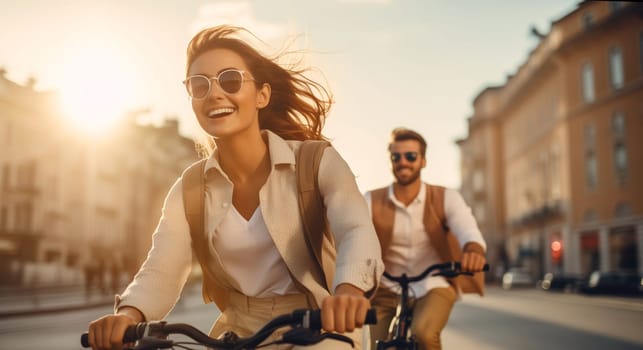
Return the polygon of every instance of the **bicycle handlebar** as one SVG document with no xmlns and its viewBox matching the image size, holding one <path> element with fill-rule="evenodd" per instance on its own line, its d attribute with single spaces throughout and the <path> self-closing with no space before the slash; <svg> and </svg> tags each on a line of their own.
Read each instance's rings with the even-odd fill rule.
<svg viewBox="0 0 643 350">
<path fill-rule="evenodd" d="M 226 339 L 222 340 L 212 338 L 190 325 L 181 323 L 168 323 L 164 321 L 150 322 L 142 322 L 128 327 L 123 337 L 123 343 L 129 343 L 138 342 L 135 349 L 154 349 L 171 347 L 174 341 L 166 339 L 167 334 L 183 334 L 204 345 L 216 349 L 238 349 L 255 348 L 276 330 L 282 327 L 289 326 L 294 327 L 282 336 L 281 343 L 285 343 L 297 345 L 308 345 L 317 343 L 328 338 L 346 342 L 354 346 L 351 339 L 340 334 L 328 333 L 319 334 L 321 327 L 321 313 L 319 309 L 298 309 L 289 314 L 277 316 L 266 324 L 254 334 L 246 338 Z M 369 309 L 366 316 L 365 324 L 377 324 L 375 309 Z M 81 345 L 85 348 L 89 347 L 88 333 L 82 333 L 81 338 Z"/>
<path fill-rule="evenodd" d="M 410 283 L 419 281 L 425 278 L 432 272 L 436 270 L 440 271 L 434 275 L 449 277 L 455 277 L 461 275 L 473 275 L 473 273 L 464 271 L 461 270 L 461 262 L 452 261 L 450 262 L 435 264 L 430 266 L 417 276 L 408 277 L 405 273 L 399 276 L 394 276 L 385 271 L 383 274 L 387 279 L 400 283 Z M 489 271 L 489 264 L 484 264 L 482 271 Z"/>
</svg>

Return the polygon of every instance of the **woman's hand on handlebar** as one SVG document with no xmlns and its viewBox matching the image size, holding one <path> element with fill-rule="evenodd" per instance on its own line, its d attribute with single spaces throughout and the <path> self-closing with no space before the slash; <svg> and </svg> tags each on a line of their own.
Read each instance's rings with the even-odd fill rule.
<svg viewBox="0 0 643 350">
<path fill-rule="evenodd" d="M 137 309 L 129 307 L 124 307 L 119 310 L 117 314 L 109 315 L 104 316 L 90 323 L 89 327 L 88 336 L 90 346 L 95 350 L 109 350 L 122 349 L 124 345 L 122 341 L 126 328 L 131 325 L 134 325 L 144 320 L 143 316 Z"/>
<path fill-rule="evenodd" d="M 364 292 L 360 289 L 350 284 L 339 284 L 335 290 L 335 294 L 326 298 L 322 302 L 321 310 L 322 320 L 322 327 L 325 331 L 343 333 L 352 331 L 363 326 L 367 311 L 370 307 L 370 301 L 364 296 Z"/>
</svg>

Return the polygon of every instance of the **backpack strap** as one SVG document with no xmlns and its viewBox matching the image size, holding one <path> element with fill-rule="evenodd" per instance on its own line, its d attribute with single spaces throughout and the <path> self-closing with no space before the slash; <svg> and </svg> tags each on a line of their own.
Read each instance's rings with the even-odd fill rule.
<svg viewBox="0 0 643 350">
<path fill-rule="evenodd" d="M 183 201 L 186 216 L 190 229 L 190 234 L 193 240 L 197 240 L 203 238 L 204 226 L 204 197 L 205 190 L 204 171 L 206 159 L 202 159 L 192 165 L 183 172 L 182 179 Z"/>
<path fill-rule="evenodd" d="M 373 224 L 380 243 L 382 255 L 383 257 L 390 246 L 393 238 L 393 231 L 395 219 L 396 208 L 394 203 L 390 200 L 388 195 L 389 191 L 389 186 L 376 189 L 371 191 L 371 215 Z"/>
<path fill-rule="evenodd" d="M 443 261 L 461 260 L 462 255 L 462 251 L 460 247 L 460 243 L 448 227 L 444 205 L 445 194 L 446 188 L 441 186 L 427 185 L 427 201 L 425 205 L 425 215 L 432 215 L 434 220 L 438 220 L 445 235 L 440 235 L 439 240 L 439 246 L 438 251 Z M 477 293 L 482 296 L 484 293 L 484 272 L 479 272 L 471 276 L 462 275 L 450 280 L 464 293 Z"/>
<path fill-rule="evenodd" d="M 326 212 L 321 194 L 319 190 L 318 175 L 321 159 L 325 148 L 331 146 L 328 141 L 308 140 L 301 143 L 298 151 L 296 163 L 296 174 L 299 198 L 298 202 L 307 245 L 317 260 L 318 266 L 325 277 L 326 289 L 330 290 L 333 281 L 335 257 L 333 238 L 328 232 L 328 225 L 326 219 Z"/>
<path fill-rule="evenodd" d="M 186 219 L 188 223 L 190 231 L 192 249 L 195 254 L 204 274 L 202 290 L 203 298 L 206 303 L 214 301 L 219 308 L 224 307 L 227 303 L 227 296 L 220 294 L 216 294 L 214 291 L 218 290 L 214 274 L 207 268 L 208 250 L 209 245 L 206 238 L 204 225 L 205 205 L 205 176 L 204 172 L 206 159 L 198 161 L 185 170 L 182 176 L 182 181 L 183 201 Z"/>
<path fill-rule="evenodd" d="M 426 184 L 426 192 L 425 211 L 423 220 L 430 236 L 431 242 L 438 252 L 442 261 L 446 261 L 459 260 L 460 256 L 459 247 L 455 238 L 450 232 L 446 224 L 446 220 L 444 208 L 444 187 Z"/>
</svg>

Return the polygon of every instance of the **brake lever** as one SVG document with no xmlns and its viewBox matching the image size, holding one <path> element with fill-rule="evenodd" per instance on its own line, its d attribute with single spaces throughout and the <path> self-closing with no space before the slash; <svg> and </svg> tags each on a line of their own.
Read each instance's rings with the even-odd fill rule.
<svg viewBox="0 0 643 350">
<path fill-rule="evenodd" d="M 346 336 L 340 334 L 334 333 L 324 333 L 319 336 L 323 339 L 321 340 L 328 338 L 344 342 L 350 344 L 353 349 L 354 347 L 354 343 L 352 339 Z"/>
<path fill-rule="evenodd" d="M 171 339 L 162 339 L 155 337 L 147 336 L 142 338 L 136 342 L 136 346 L 131 349 L 139 350 L 143 350 L 168 349 L 173 347 L 174 343 Z"/>
<path fill-rule="evenodd" d="M 313 331 L 307 328 L 297 327 L 298 328 L 293 328 L 284 333 L 281 338 L 283 338 L 276 343 L 280 344 L 284 343 L 296 345 L 304 345 L 302 346 L 312 345 L 317 343 L 321 340 L 319 332 Z"/>
<path fill-rule="evenodd" d="M 325 333 L 321 334 L 317 331 L 313 331 L 307 328 L 297 327 L 299 328 L 294 328 L 284 333 L 281 340 L 276 343 L 281 344 L 286 343 L 288 344 L 306 346 L 316 344 L 326 339 L 332 339 L 348 343 L 354 348 L 354 341 L 350 338 L 339 334 L 331 333 Z"/>
</svg>

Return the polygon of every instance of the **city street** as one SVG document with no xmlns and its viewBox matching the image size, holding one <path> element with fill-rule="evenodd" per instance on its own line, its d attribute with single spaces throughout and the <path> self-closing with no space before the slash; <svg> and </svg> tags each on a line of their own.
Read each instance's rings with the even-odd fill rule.
<svg viewBox="0 0 643 350">
<path fill-rule="evenodd" d="M 643 349 L 643 299 L 623 298 L 546 292 L 534 289 L 505 291 L 501 289 L 491 287 L 484 299 L 471 295 L 466 295 L 464 300 L 456 305 L 443 336 L 444 349 L 465 349 L 488 350 L 511 349 L 529 350 L 536 349 Z"/>
<path fill-rule="evenodd" d="M 586 349 L 643 349 L 643 299 L 600 297 L 545 292 L 538 290 L 517 290 L 505 291 L 491 286 L 483 299 L 468 294 L 463 301 L 457 304 L 443 336 L 444 349 L 466 349 L 487 350 L 510 349 Z M 89 321 L 111 311 L 109 306 L 62 313 L 0 319 L 0 342 L 2 349 L 24 350 L 41 349 L 80 349 L 79 338 Z M 203 306 L 198 288 L 192 288 L 171 314 L 168 320 L 189 323 L 206 332 L 218 313 L 212 305 Z"/>
</svg>

